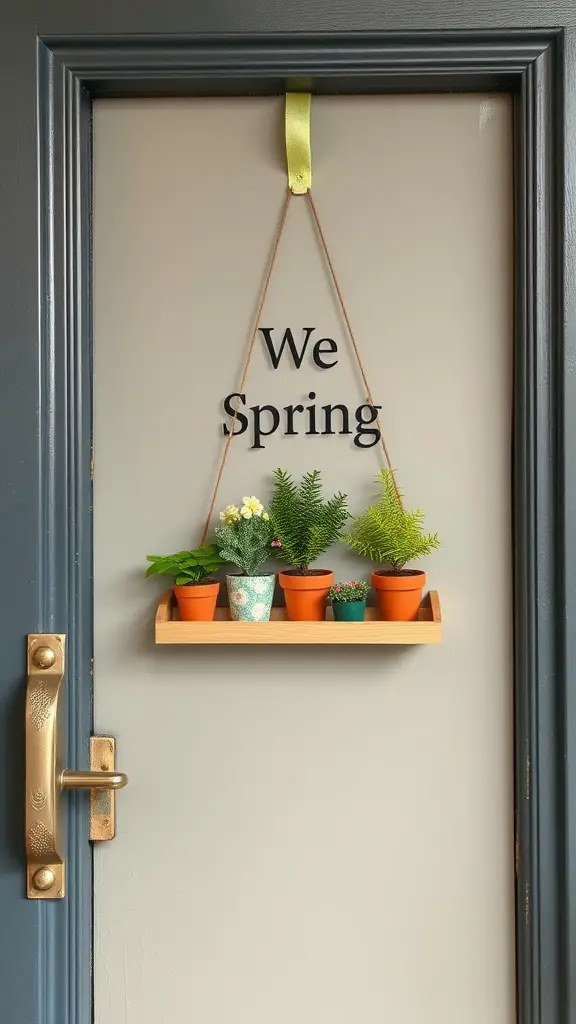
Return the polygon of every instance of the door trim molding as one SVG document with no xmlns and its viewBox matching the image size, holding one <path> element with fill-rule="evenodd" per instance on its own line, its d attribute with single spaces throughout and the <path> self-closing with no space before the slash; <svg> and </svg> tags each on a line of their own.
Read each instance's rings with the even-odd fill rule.
<svg viewBox="0 0 576 1024">
<path fill-rule="evenodd" d="M 91 222 L 91 99 L 76 75 L 72 74 L 50 49 L 39 44 L 37 88 L 39 227 L 39 321 L 40 326 L 39 405 L 40 531 L 39 542 L 41 631 L 67 633 L 67 764 L 75 769 L 89 766 L 89 737 L 92 731 L 92 662 L 93 640 L 92 561 L 92 449 Z M 40 918 L 39 993 L 45 1024 L 88 1024 L 92 1019 L 92 861 L 89 843 L 89 809 L 84 794 L 69 793 L 67 896 L 62 902 L 42 901 L 37 905 Z"/>
<path fill-rule="evenodd" d="M 513 478 L 517 991 L 519 1024 L 569 1024 L 576 1012 L 570 987 L 574 924 L 569 924 L 573 903 L 568 866 L 576 854 L 576 816 L 570 823 L 568 809 L 576 778 L 567 735 L 576 729 L 576 714 L 567 679 L 576 649 L 566 623 L 576 620 L 576 588 L 567 586 L 576 572 L 576 530 L 567 517 L 576 495 L 565 468 L 575 463 L 574 401 L 569 369 L 575 358 L 575 261 L 568 241 L 574 233 L 574 216 L 564 204 L 564 181 L 576 180 L 576 165 L 567 141 L 576 134 L 574 103 L 566 87 L 565 37 L 561 30 L 508 32 L 223 36 L 48 37 L 38 41 L 37 83 L 40 245 L 40 417 L 41 629 L 69 635 L 69 765 L 86 766 L 92 715 L 91 253 L 91 102 L 94 97 L 262 93 L 282 93 L 293 76 L 308 79 L 308 87 L 317 92 L 508 90 L 514 93 L 515 275 Z M 55 903 L 39 904 L 41 969 L 46 995 L 42 1024 L 88 1024 L 92 1020 L 90 959 L 92 880 L 86 807 L 76 802 L 70 815 L 69 896 L 62 909 Z"/>
</svg>

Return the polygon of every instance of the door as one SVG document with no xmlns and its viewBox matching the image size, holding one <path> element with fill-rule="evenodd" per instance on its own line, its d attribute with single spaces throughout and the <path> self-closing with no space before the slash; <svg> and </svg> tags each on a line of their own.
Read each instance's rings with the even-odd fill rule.
<svg viewBox="0 0 576 1024">
<path fill-rule="evenodd" d="M 246 1020 L 376 1021 L 510 1024 L 514 1017 L 514 930 L 510 447 L 512 320 L 512 107 L 507 95 L 313 98 L 312 128 L 315 193 L 394 461 L 410 505 L 425 503 L 429 526 L 442 534 L 442 548 L 426 562 L 430 579 L 440 592 L 446 620 L 444 645 L 417 649 L 341 647 L 154 647 L 152 619 L 166 581 L 142 579 L 145 554 L 183 549 L 199 541 L 221 448 L 224 397 L 235 390 L 264 267 L 284 196 L 282 97 L 99 101 L 94 108 L 94 484 L 95 731 L 114 734 L 131 788 L 119 797 L 119 836 L 95 851 L 95 1007 L 97 1024 Z M 338 345 L 337 364 L 324 372 L 307 351 L 299 370 L 286 355 L 274 370 L 260 336 L 245 387 L 245 411 L 271 406 L 341 404 L 354 411 L 365 398 L 304 196 L 293 200 L 261 324 L 278 334 L 310 324 Z M 231 444 L 217 509 L 248 493 L 267 499 L 276 465 L 295 473 L 321 466 L 327 491 L 347 490 L 354 514 L 370 499 L 381 460 L 380 447 L 358 448 L 350 436 L 276 432 L 256 438 L 253 421 Z M 326 554 L 339 579 L 366 575 L 366 566 L 341 549 Z"/>
<path fill-rule="evenodd" d="M 299 992 L 316 1013 L 356 1011 L 366 992 L 368 1011 L 416 1014 L 422 1009 L 422 991 L 412 991 L 406 978 L 409 922 L 416 949 L 438 963 L 442 947 L 432 946 L 424 919 L 407 889 L 407 864 L 419 864 L 417 850 L 402 842 L 412 822 L 402 816 L 401 796 L 415 795 L 419 827 L 434 871 L 456 865 L 417 781 L 430 787 L 449 750 L 423 774 L 421 760 L 409 759 L 400 733 L 392 733 L 383 707 L 399 720 L 400 711 L 431 709 L 421 732 L 408 740 L 430 743 L 434 687 L 425 687 L 416 650 L 401 661 L 404 686 L 381 684 L 398 657 L 363 652 L 364 671 L 353 691 L 349 682 L 355 666 L 348 651 L 329 672 L 320 652 L 292 656 L 300 677 L 289 675 L 290 662 L 283 655 L 270 668 L 270 653 L 262 649 L 254 656 L 261 675 L 242 670 L 229 650 L 219 663 L 240 677 L 190 680 L 190 651 L 154 651 L 148 639 L 156 593 L 136 570 L 129 586 L 137 621 L 129 624 L 132 650 L 111 637 L 121 620 L 106 620 L 106 574 L 114 569 L 113 551 L 97 558 L 97 586 L 101 588 L 93 617 L 92 526 L 92 104 L 111 98 L 273 96 L 304 83 L 326 99 L 325 116 L 330 119 L 328 96 L 477 91 L 488 105 L 478 107 L 477 140 L 487 141 L 501 121 L 493 121 L 492 94 L 513 95 L 514 347 L 510 433 L 504 431 L 505 395 L 489 396 L 496 415 L 482 419 L 483 444 L 493 444 L 503 475 L 506 458 L 499 442 L 511 436 L 517 1017 L 523 1024 L 566 1024 L 573 1016 L 573 205 L 565 200 L 575 175 L 573 138 L 574 13 L 570 4 L 539 4 L 527 13 L 514 4 L 356 5 L 353 18 L 333 5 L 204 5 L 201 10 L 180 0 L 80 7 L 71 0 L 26 0 L 0 14 L 3 44 L 0 124 L 2 125 L 0 418 L 3 471 L 0 473 L 4 603 L 0 631 L 0 993 L 10 1024 L 89 1024 L 97 975 L 96 1014 L 167 1014 L 193 1008 L 192 996 L 213 1020 L 245 995 L 248 1011 L 278 1015 L 295 1010 Z M 87 806 L 82 793 L 68 800 L 67 894 L 63 900 L 26 900 L 24 842 L 24 731 L 26 636 L 36 632 L 67 633 L 67 764 L 71 769 L 86 770 L 92 719 L 92 658 L 95 638 L 100 652 L 96 726 L 120 737 L 120 768 L 132 770 L 132 787 L 121 795 L 118 839 L 96 853 L 96 903 L 94 905 Z M 197 715 L 192 724 L 197 769 L 214 768 L 210 787 L 192 777 L 187 821 L 203 835 L 191 866 L 205 869 L 206 889 L 200 895 L 196 875 L 181 897 L 190 927 L 175 912 L 173 902 L 160 906 L 157 892 L 135 893 L 128 846 L 152 806 L 143 804 L 154 756 L 141 764 L 141 739 L 126 705 L 138 659 L 147 667 L 141 690 L 155 695 L 157 667 Z M 489 934 L 510 952 L 509 886 L 502 861 L 473 937 L 462 907 L 442 903 L 441 929 L 462 971 L 447 996 L 452 1014 L 481 984 L 480 969 L 502 983 L 478 1004 L 500 1015 L 511 1009 L 510 965 L 496 964 L 493 950 L 482 964 L 470 961 L 473 947 Z M 473 773 L 479 797 L 495 796 L 494 817 L 483 803 L 468 807 L 462 841 L 472 860 L 459 863 L 451 876 L 462 892 L 464 870 L 478 864 L 476 812 L 489 819 L 490 849 L 504 858 L 503 831 L 511 802 L 497 786 L 510 766 L 511 733 L 495 718 L 497 760 L 486 764 L 486 779 Z M 477 651 L 470 666 L 476 689 L 457 691 L 462 723 L 473 693 L 479 700 L 474 743 L 465 750 L 462 733 L 451 734 L 446 746 L 466 760 L 478 754 L 489 702 L 503 697 L 502 657 L 507 635 L 501 619 L 480 653 L 495 659 L 488 695 L 478 689 Z M 512 332 L 495 319 L 485 350 L 473 353 L 478 371 L 471 408 L 463 409 L 461 444 L 479 425 L 479 393 L 499 364 L 504 382 Z M 392 421 L 396 454 L 410 479 L 424 478 L 429 516 L 445 514 L 424 449 L 431 449 L 430 420 L 419 430 L 419 447 Z M 340 269 L 359 288 L 349 251 L 359 223 L 342 226 L 351 210 L 325 190 Z M 190 982 L 178 957 L 190 937 L 200 958 L 210 952 L 229 975 L 197 959 Z M 200 512 L 167 499 L 175 535 L 191 527 Z M 491 192 L 484 224 L 474 204 L 469 226 L 485 243 L 489 223 L 499 237 Z M 280 175 L 279 135 L 266 137 L 263 176 Z M 469 169 L 469 153 L 459 153 L 473 180 L 505 169 L 504 157 Z M 377 956 L 383 948 L 397 967 L 390 990 L 382 989 Z M 234 265 L 253 287 L 252 260 L 256 261 L 256 236 Z M 104 374 L 98 401 L 116 384 L 103 346 L 95 374 Z M 176 923 L 179 942 L 175 959 L 156 925 Z M 314 263 L 323 316 L 333 316 L 332 297 Z M 228 803 L 201 802 L 221 793 L 238 762 L 236 789 Z M 100 470 L 119 475 L 113 461 L 101 458 L 110 440 L 97 408 L 101 428 Z M 505 519 L 505 481 L 499 476 L 491 509 Z M 144 291 L 131 303 L 130 266 L 125 266 L 126 310 L 138 315 Z M 392 831 L 368 810 L 386 795 Z M 146 938 L 145 899 L 155 898 L 154 939 Z M 381 281 L 366 281 L 358 328 L 366 305 L 374 303 Z M 335 780 L 352 826 L 346 833 L 334 802 Z M 120 653 L 126 679 L 113 695 L 111 672 Z M 463 606 L 451 604 L 451 636 L 470 626 L 459 617 Z M 148 830 L 145 849 L 168 858 L 156 831 Z M 413 879 L 429 908 L 437 898 L 425 879 Z M 439 685 L 439 699 L 454 687 L 454 663 Z M 100 523 L 117 514 L 97 492 Z M 100 225 L 119 201 L 111 182 Z M 290 229 L 314 247 L 298 212 Z M 456 795 L 458 779 L 445 772 L 443 796 Z M 466 890 L 466 907 L 478 910 L 474 876 Z M 383 770 L 407 766 L 397 789 Z M 341 926 L 339 910 L 356 927 L 358 945 Z M 203 396 L 211 423 L 221 394 Z M 127 160 L 135 158 L 133 122 L 125 140 Z M 467 939 L 456 947 L 450 924 L 462 924 Z M 445 549 L 437 556 L 433 571 L 450 572 Z M 462 225 L 442 220 L 441 231 L 453 239 Z M 194 255 L 176 223 L 183 261 Z M 498 315 L 499 303 L 482 308 L 479 323 Z M 123 913 L 114 908 L 110 882 L 116 879 Z M 160 809 L 174 806 L 174 790 L 162 791 Z M 297 985 L 285 974 L 290 960 L 301 969 Z M 231 464 L 226 487 L 240 480 L 240 465 Z M 226 843 L 231 829 L 238 835 L 235 859 Z M 466 191 L 460 178 L 451 199 L 456 206 Z M 117 912 L 121 933 L 111 942 L 110 925 Z M 334 165 L 330 138 L 323 139 L 327 164 Z M 365 217 L 377 257 L 381 240 Z M 144 187 L 159 190 L 136 162 Z M 406 230 L 416 229 L 411 209 L 404 210 Z M 402 133 L 400 148 L 417 143 L 412 133 Z M 398 870 L 398 889 L 380 865 Z M 469 248 L 456 276 L 471 269 Z M 391 217 L 400 251 L 399 213 Z M 332 448 L 326 472 L 338 475 Z M 483 492 L 473 514 L 489 509 Z M 281 1006 L 276 994 L 283 983 L 289 992 Z M 258 964 L 264 959 L 270 974 L 262 980 Z M 350 119 L 360 135 L 366 118 Z M 456 346 L 454 362 L 469 373 Z M 490 871 L 484 859 L 479 868 L 485 883 Z M 470 281 L 470 301 L 477 303 L 477 286 Z M 242 219 L 247 212 L 234 206 L 229 215 Z M 103 298 L 120 312 L 119 296 Z M 301 759 L 297 763 L 291 745 L 296 736 Z M 187 206 L 187 218 L 208 212 Z M 259 228 L 264 250 L 269 222 Z M 410 300 L 403 312 L 418 321 Z M 155 526 L 167 528 L 166 508 Z M 401 297 L 387 293 L 392 311 Z M 131 937 L 142 936 L 141 957 Z M 281 728 L 273 712 L 286 711 Z M 493 906 L 500 885 L 503 906 Z"/>
</svg>

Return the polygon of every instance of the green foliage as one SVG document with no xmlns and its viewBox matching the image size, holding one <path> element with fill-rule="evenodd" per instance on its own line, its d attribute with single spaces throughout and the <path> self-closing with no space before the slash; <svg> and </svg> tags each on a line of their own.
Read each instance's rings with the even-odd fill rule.
<svg viewBox="0 0 576 1024">
<path fill-rule="evenodd" d="M 342 603 L 364 601 L 371 587 L 365 581 L 347 581 L 337 583 L 331 587 L 328 593 L 328 600 L 333 603 Z"/>
<path fill-rule="evenodd" d="M 163 574 L 174 576 L 176 585 L 184 585 L 201 582 L 218 570 L 225 564 L 219 554 L 217 544 L 204 544 L 201 548 L 189 551 L 182 551 L 172 555 L 164 556 L 153 555 L 147 556 L 147 560 L 151 563 L 146 572 L 146 577 Z"/>
<path fill-rule="evenodd" d="M 296 484 L 286 471 L 278 468 L 274 474 L 274 489 L 269 508 L 275 536 L 282 544 L 277 549 L 278 558 L 306 574 L 311 563 L 340 538 L 342 529 L 349 515 L 347 508 L 347 496 L 339 492 L 326 502 L 322 500 L 321 473 L 317 470 L 304 474 L 300 483 Z"/>
<path fill-rule="evenodd" d="M 270 554 L 273 535 L 271 521 L 265 519 L 261 516 L 253 516 L 249 518 L 242 518 L 232 523 L 224 523 L 215 530 L 220 557 L 227 562 L 237 566 L 244 575 L 251 576 L 258 575 L 257 571 L 264 563 Z"/>
<path fill-rule="evenodd" d="M 400 571 L 407 563 L 420 559 L 439 547 L 440 543 L 437 534 L 427 534 L 423 533 L 424 511 L 418 508 L 411 511 L 404 510 L 396 488 L 392 472 L 387 469 L 381 471 L 378 480 L 381 487 L 381 494 L 376 504 L 369 506 L 363 514 L 354 518 L 354 524 L 351 531 L 343 539 L 354 551 L 376 564 L 389 565 L 393 571 Z"/>
</svg>

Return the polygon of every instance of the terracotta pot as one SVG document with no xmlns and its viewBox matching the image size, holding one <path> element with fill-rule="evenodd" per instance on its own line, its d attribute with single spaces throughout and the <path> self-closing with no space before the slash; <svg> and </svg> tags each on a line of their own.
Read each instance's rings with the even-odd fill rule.
<svg viewBox="0 0 576 1024">
<path fill-rule="evenodd" d="M 372 575 L 372 585 L 375 590 L 381 618 L 388 621 L 414 621 L 418 619 L 419 610 L 422 600 L 422 592 L 426 582 L 426 575 L 423 571 L 415 570 L 406 570 L 404 574 L 391 574 L 384 570 L 377 570 Z"/>
<path fill-rule="evenodd" d="M 303 575 L 294 569 L 279 573 L 279 582 L 284 594 L 288 619 L 292 621 L 324 621 L 326 613 L 326 601 L 329 590 L 333 583 L 334 573 L 328 570 L 311 570 L 309 574 Z"/>
<path fill-rule="evenodd" d="M 274 573 L 258 576 L 229 575 L 226 577 L 230 611 L 232 620 L 256 622 L 269 620 L 274 592 L 275 578 Z"/>
<path fill-rule="evenodd" d="M 210 621 L 214 619 L 217 598 L 220 586 L 219 582 L 210 581 L 210 582 L 178 586 L 174 586 L 174 593 L 178 603 L 181 620 L 186 621 Z"/>
</svg>

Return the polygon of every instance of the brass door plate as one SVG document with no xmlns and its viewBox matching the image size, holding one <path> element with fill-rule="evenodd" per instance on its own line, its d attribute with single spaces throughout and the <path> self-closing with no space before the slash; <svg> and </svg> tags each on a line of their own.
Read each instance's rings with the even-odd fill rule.
<svg viewBox="0 0 576 1024">
<path fill-rule="evenodd" d="M 25 830 L 27 862 L 27 897 L 33 899 L 61 899 L 65 892 L 65 840 L 59 804 L 61 763 L 60 739 L 57 726 L 62 683 L 64 678 L 66 653 L 65 636 L 61 634 L 39 634 L 28 637 L 27 662 L 28 682 L 26 700 L 26 781 Z"/>
<path fill-rule="evenodd" d="M 102 841 L 113 839 L 115 832 L 115 790 L 124 787 L 128 781 L 126 775 L 115 771 L 115 740 L 110 737 L 92 737 L 90 741 L 90 771 L 72 770 L 63 767 L 62 750 L 63 737 L 61 699 L 66 667 L 66 637 L 62 634 L 35 634 L 28 637 L 25 725 L 26 758 L 25 833 L 27 868 L 27 896 L 32 899 L 61 899 L 65 894 L 65 868 L 66 840 L 64 830 L 65 795 L 68 790 L 90 789 L 90 840 Z"/>
<path fill-rule="evenodd" d="M 115 806 L 115 790 L 100 790 L 92 789 L 90 793 L 90 815 L 89 838 L 93 841 L 108 841 L 114 839 L 116 829 Z M 115 739 L 111 737 L 94 736 L 90 737 L 90 771 L 115 771 Z"/>
</svg>

